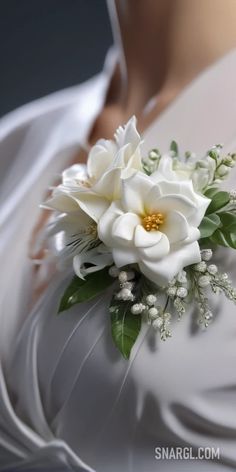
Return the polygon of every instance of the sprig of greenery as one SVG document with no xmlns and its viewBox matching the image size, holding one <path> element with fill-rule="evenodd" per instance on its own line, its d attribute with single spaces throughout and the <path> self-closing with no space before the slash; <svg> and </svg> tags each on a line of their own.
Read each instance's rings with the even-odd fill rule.
<svg viewBox="0 0 236 472">
<path fill-rule="evenodd" d="M 233 206 L 230 212 L 228 210 L 228 206 L 230 202 L 230 195 L 228 192 L 220 191 L 214 188 L 210 188 L 205 194 L 209 198 L 213 198 L 199 227 L 201 235 L 200 244 L 209 245 L 219 245 L 236 249 L 236 214 Z"/>
</svg>

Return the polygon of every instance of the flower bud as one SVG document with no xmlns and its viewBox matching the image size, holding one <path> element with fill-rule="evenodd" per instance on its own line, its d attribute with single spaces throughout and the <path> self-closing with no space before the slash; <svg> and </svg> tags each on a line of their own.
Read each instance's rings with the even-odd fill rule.
<svg viewBox="0 0 236 472">
<path fill-rule="evenodd" d="M 198 281 L 198 285 L 203 288 L 207 287 L 210 283 L 210 277 L 207 275 L 203 275 L 199 277 Z"/>
<path fill-rule="evenodd" d="M 144 310 L 145 309 L 145 305 L 141 304 L 143 303 L 140 303 L 132 305 L 131 309 L 131 313 L 135 315 L 141 314 Z"/>
<path fill-rule="evenodd" d="M 207 267 L 207 265 L 205 261 L 203 261 L 199 262 L 200 263 L 194 265 L 194 269 L 198 272 L 204 273 L 206 271 Z"/>
<path fill-rule="evenodd" d="M 163 324 L 163 320 L 162 317 L 160 317 L 156 318 L 153 322 L 152 325 L 155 330 L 157 330 L 161 328 Z"/>
<path fill-rule="evenodd" d="M 209 261 L 212 257 L 213 254 L 211 249 L 204 249 L 201 251 L 201 255 L 202 261 Z"/>
<path fill-rule="evenodd" d="M 148 313 L 150 318 L 152 319 L 156 319 L 158 315 L 158 311 L 157 308 L 153 307 L 149 309 Z"/>
<path fill-rule="evenodd" d="M 188 294 L 188 292 L 186 288 L 184 287 L 179 287 L 177 290 L 177 296 L 180 298 L 185 298 Z"/>
<path fill-rule="evenodd" d="M 151 306 L 155 304 L 157 300 L 157 297 L 155 295 L 151 294 L 146 297 L 146 301 L 149 306 Z"/>
<path fill-rule="evenodd" d="M 222 164 L 221 164 L 217 171 L 217 175 L 222 178 L 223 177 L 225 177 L 228 173 L 229 171 L 226 165 Z"/>
<path fill-rule="evenodd" d="M 209 264 L 207 271 L 208 269 L 208 271 L 211 275 L 215 275 L 218 271 L 218 269 L 216 265 L 215 264 L 211 264 L 210 266 Z"/>
</svg>

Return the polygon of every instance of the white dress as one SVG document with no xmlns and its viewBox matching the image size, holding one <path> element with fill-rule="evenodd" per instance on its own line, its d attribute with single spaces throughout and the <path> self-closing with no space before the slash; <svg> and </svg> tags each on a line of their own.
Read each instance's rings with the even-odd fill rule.
<svg viewBox="0 0 236 472">
<path fill-rule="evenodd" d="M 0 171 L 1 194 L 0 261 L 1 273 L 0 320 L 0 471 L 36 470 L 118 472 L 227 471 L 236 469 L 236 307 L 222 297 L 213 302 L 215 320 L 206 332 L 199 332 L 194 323 L 194 314 L 190 311 L 181 322 L 174 325 L 172 338 L 164 344 L 144 325 L 129 361 L 124 360 L 113 345 L 107 309 L 109 294 L 103 295 L 91 302 L 76 306 L 60 316 L 56 316 L 59 298 L 68 283 L 70 276 L 60 273 L 55 276 L 32 312 L 26 312 L 31 286 L 31 263 L 27 258 L 28 240 L 38 215 L 38 205 L 52 179 L 69 161 L 81 144 L 85 143 L 94 119 L 102 108 L 111 70 L 109 63 L 100 75 L 84 84 L 24 107 L 0 121 L 1 152 Z M 173 138 L 179 143 L 182 150 L 191 150 L 201 154 L 214 144 L 224 142 L 226 151 L 236 151 L 236 51 L 232 51 L 205 71 L 191 83 L 145 133 L 145 150 L 158 146 L 164 152 Z M 159 446 L 179 447 L 190 446 L 195 450 L 199 447 L 220 447 L 220 460 L 177 461 L 155 460 L 155 449 Z M 223 271 L 229 271 L 236 283 L 236 252 L 222 249 L 217 256 Z M 234 171 L 227 188 L 236 188 Z"/>
</svg>

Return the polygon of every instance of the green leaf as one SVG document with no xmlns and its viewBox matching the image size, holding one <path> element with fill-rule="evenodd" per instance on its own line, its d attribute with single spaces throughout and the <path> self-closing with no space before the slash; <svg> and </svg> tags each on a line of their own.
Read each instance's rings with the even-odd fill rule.
<svg viewBox="0 0 236 472">
<path fill-rule="evenodd" d="M 212 235 L 217 229 L 221 224 L 221 222 L 220 217 L 216 214 L 211 214 L 213 215 L 205 216 L 203 219 L 199 227 L 200 232 L 201 234 L 201 238 L 206 238 Z"/>
<path fill-rule="evenodd" d="M 224 191 L 219 191 L 214 195 L 210 204 L 208 208 L 207 207 L 206 215 L 208 215 L 214 213 L 219 210 L 225 206 L 229 203 L 230 199 L 229 193 Z"/>
<path fill-rule="evenodd" d="M 228 232 L 221 229 L 217 229 L 215 233 L 211 236 L 210 240 L 214 243 L 222 246 L 229 247 L 236 249 L 236 233 L 234 232 Z"/>
<path fill-rule="evenodd" d="M 87 301 L 95 297 L 106 289 L 110 285 L 114 282 L 114 278 L 111 277 L 108 272 L 108 268 L 107 267 L 99 271 L 87 275 L 85 281 L 76 276 L 75 275 L 69 285 L 65 291 L 63 296 L 61 299 L 58 312 L 59 313 L 68 309 L 74 305 L 82 302 Z"/>
<path fill-rule="evenodd" d="M 224 213 L 220 213 L 219 215 L 222 225 L 224 229 L 223 230 L 224 232 L 228 232 L 235 233 L 236 235 L 236 214 L 231 212 L 222 212 Z"/>
<path fill-rule="evenodd" d="M 130 310 L 133 302 L 126 302 L 118 301 L 113 297 L 110 305 L 111 321 L 112 336 L 115 344 L 125 359 L 129 359 L 132 348 L 135 343 L 140 331 L 141 327 L 141 315 L 133 315 Z"/>
<path fill-rule="evenodd" d="M 210 187 L 212 188 L 207 189 L 204 194 L 207 197 L 211 199 L 213 198 L 216 193 L 218 193 L 219 189 L 218 191 L 218 188 L 214 187 Z"/>
<path fill-rule="evenodd" d="M 171 143 L 170 147 L 170 151 L 172 151 L 173 152 L 175 157 L 178 156 L 179 153 L 178 148 L 178 143 L 177 145 L 176 141 L 173 140 Z"/>
</svg>

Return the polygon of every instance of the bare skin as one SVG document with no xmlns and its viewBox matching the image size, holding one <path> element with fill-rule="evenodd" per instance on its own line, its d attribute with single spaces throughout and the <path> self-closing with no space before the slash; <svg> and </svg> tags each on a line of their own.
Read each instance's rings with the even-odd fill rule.
<svg viewBox="0 0 236 472">
<path fill-rule="evenodd" d="M 112 78 L 104 107 L 95 122 L 89 137 L 89 144 L 93 144 L 101 137 L 109 139 L 113 137 L 114 130 L 121 124 L 125 123 L 134 113 L 137 117 L 139 131 L 143 132 L 150 124 L 200 72 L 236 46 L 236 0 L 108 0 L 108 6 L 111 18 L 115 42 L 119 52 L 119 59 Z M 43 247 L 36 254 L 33 248 L 35 239 L 38 233 L 47 221 L 50 212 L 43 212 L 31 236 L 29 254 L 32 259 L 41 259 L 46 255 Z M 41 284 L 37 284 L 37 271 L 39 266 L 35 264 L 35 274 L 36 286 L 33 298 L 33 304 L 47 285 L 48 279 Z M 81 162 L 86 162 L 87 155 L 83 150 L 73 157 L 70 163 Z M 148 106 L 152 98 L 152 107 Z"/>
</svg>

